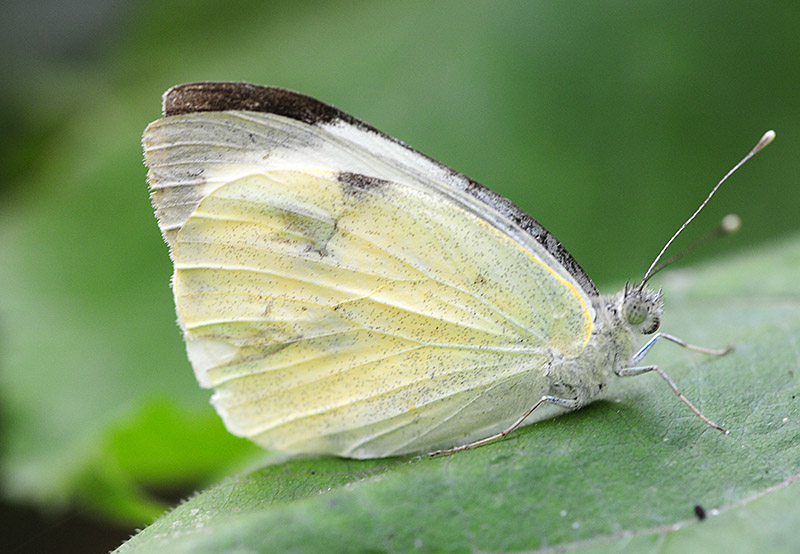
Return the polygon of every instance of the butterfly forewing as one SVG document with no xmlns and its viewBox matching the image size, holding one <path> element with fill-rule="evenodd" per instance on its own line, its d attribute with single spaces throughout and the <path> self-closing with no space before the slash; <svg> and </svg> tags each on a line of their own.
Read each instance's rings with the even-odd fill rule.
<svg viewBox="0 0 800 554">
<path fill-rule="evenodd" d="M 472 205 L 457 202 L 441 182 L 424 180 L 413 168 L 425 166 L 427 159 L 393 159 L 395 144 L 350 142 L 320 127 L 270 114 L 223 112 L 171 116 L 149 126 L 144 140 L 154 205 L 175 264 L 174 287 L 177 310 L 189 353 L 200 383 L 215 389 L 213 401 L 231 431 L 282 451 L 330 453 L 359 457 L 380 456 L 460 444 L 507 427 L 543 393 L 543 373 L 553 354 L 570 356 L 581 352 L 591 332 L 593 310 L 570 276 L 534 240 L 521 244 Z"/>
</svg>

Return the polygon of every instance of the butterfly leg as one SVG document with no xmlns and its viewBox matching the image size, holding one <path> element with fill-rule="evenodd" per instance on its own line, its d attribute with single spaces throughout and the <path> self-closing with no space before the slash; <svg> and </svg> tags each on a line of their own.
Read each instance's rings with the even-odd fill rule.
<svg viewBox="0 0 800 554">
<path fill-rule="evenodd" d="M 653 371 L 659 374 L 665 380 L 682 402 L 684 402 L 690 409 L 690 410 L 709 426 L 722 432 L 728 434 L 728 430 L 711 421 L 698 410 L 682 393 L 678 387 L 667 374 L 656 365 L 649 366 L 620 368 L 615 373 L 621 377 L 634 376 Z M 634 355 L 634 360 L 637 358 Z"/>
<path fill-rule="evenodd" d="M 733 350 L 733 346 L 729 346 L 724 349 L 711 349 L 689 344 L 682 340 L 674 336 L 664 333 L 656 333 L 632 358 L 632 362 L 637 363 L 643 358 L 657 341 L 661 339 L 668 340 L 690 350 L 711 355 L 723 355 Z"/>
<path fill-rule="evenodd" d="M 537 408 L 544 403 L 550 403 L 571 410 L 578 408 L 578 401 L 574 399 L 566 399 L 547 395 L 542 397 L 516 421 L 506 429 L 500 432 L 480 440 L 448 449 L 435 451 L 429 454 L 430 459 L 443 454 L 449 454 L 481 446 L 504 437 L 519 427 L 530 414 Z"/>
</svg>

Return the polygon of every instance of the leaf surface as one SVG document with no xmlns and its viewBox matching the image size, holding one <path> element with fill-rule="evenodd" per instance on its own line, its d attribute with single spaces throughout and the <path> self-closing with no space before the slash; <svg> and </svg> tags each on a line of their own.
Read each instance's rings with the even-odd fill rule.
<svg viewBox="0 0 800 554">
<path fill-rule="evenodd" d="M 757 542 L 788 552 L 800 546 L 800 514 L 789 507 L 796 496 L 800 471 L 800 343 L 800 299 L 794 279 L 800 269 L 800 240 L 796 239 L 758 251 L 750 251 L 710 266 L 674 271 L 663 278 L 668 303 L 663 330 L 711 347 L 733 342 L 735 351 L 717 360 L 662 344 L 647 359 L 662 366 L 705 414 L 732 430 L 727 437 L 705 426 L 682 405 L 656 375 L 622 380 L 610 398 L 579 411 L 536 423 L 488 446 L 431 460 L 424 456 L 357 461 L 334 458 L 308 458 L 277 461 L 214 486 L 177 507 L 120 548 L 119 553 L 138 548 L 150 552 L 239 552 L 250 548 L 263 552 L 461 552 L 484 551 L 511 552 L 557 547 L 577 552 L 681 552 L 691 544 L 694 551 L 750 552 Z M 714 515 L 702 523 L 694 517 L 695 504 Z"/>
</svg>

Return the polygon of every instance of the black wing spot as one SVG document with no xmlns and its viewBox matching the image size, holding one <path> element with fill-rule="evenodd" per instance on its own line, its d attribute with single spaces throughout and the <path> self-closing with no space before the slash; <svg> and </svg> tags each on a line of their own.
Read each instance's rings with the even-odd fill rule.
<svg viewBox="0 0 800 554">
<path fill-rule="evenodd" d="M 365 199 L 369 196 L 373 196 L 382 192 L 390 183 L 389 181 L 361 174 L 348 172 L 339 172 L 336 177 L 337 181 L 342 185 L 342 191 L 345 197 L 350 199 L 357 200 Z"/>
</svg>

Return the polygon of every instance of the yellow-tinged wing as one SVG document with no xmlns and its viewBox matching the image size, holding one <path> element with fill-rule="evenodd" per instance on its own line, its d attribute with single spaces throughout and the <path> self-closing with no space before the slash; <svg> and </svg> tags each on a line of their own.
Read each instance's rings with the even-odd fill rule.
<svg viewBox="0 0 800 554">
<path fill-rule="evenodd" d="M 505 211 L 452 180 L 465 178 L 372 129 L 337 119 L 309 122 L 271 113 L 232 111 L 191 113 L 167 117 L 150 125 L 143 140 L 154 205 L 175 265 L 173 285 L 178 316 L 199 383 L 215 390 L 212 401 L 232 432 L 277 450 L 373 457 L 452 446 L 481 438 L 508 426 L 545 392 L 543 374 L 551 357 L 580 354 L 590 335 L 594 313 L 584 285 Z"/>
</svg>

